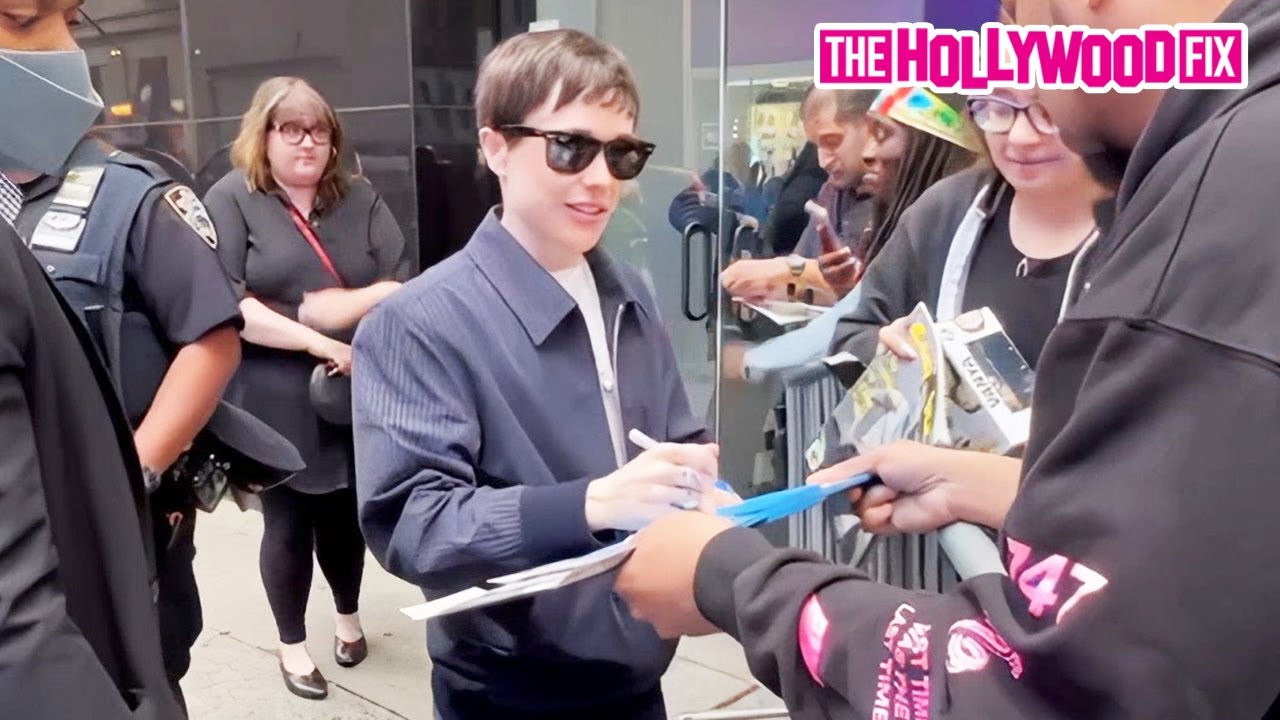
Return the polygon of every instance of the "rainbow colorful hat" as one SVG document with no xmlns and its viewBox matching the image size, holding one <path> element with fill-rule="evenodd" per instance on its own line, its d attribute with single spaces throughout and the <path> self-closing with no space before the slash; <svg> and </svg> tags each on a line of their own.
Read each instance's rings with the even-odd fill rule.
<svg viewBox="0 0 1280 720">
<path fill-rule="evenodd" d="M 976 153 L 981 153 L 983 146 L 971 124 L 967 122 L 961 112 L 949 105 L 937 95 L 924 88 L 914 87 L 884 89 L 870 106 L 870 111 L 946 140 Z"/>
</svg>

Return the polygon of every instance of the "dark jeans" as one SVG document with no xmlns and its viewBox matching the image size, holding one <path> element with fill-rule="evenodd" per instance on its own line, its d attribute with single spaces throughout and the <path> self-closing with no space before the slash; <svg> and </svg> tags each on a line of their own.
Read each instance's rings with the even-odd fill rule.
<svg viewBox="0 0 1280 720">
<path fill-rule="evenodd" d="M 313 573 L 313 553 L 331 587 L 338 614 L 355 614 L 358 608 L 366 546 L 359 528 L 354 489 L 348 488 L 325 494 L 307 494 L 282 486 L 260 494 L 264 513 L 264 533 L 260 551 L 260 571 L 282 643 L 294 644 L 306 641 L 305 614 Z"/>
<path fill-rule="evenodd" d="M 436 720 L 667 720 L 664 699 L 660 687 L 643 694 L 622 700 L 571 711 L 552 711 L 540 712 L 515 709 L 497 705 L 491 702 L 488 694 L 481 691 L 463 691 L 451 689 L 441 678 L 439 673 L 432 672 L 432 686 Z"/>
</svg>

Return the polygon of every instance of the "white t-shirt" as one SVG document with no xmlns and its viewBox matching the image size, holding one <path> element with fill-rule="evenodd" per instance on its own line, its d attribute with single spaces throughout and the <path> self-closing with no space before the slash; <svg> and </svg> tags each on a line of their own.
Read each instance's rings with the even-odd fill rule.
<svg viewBox="0 0 1280 720">
<path fill-rule="evenodd" d="M 589 265 L 584 261 L 575 267 L 550 273 L 574 300 L 585 319 L 591 343 L 600 388 L 614 452 L 618 468 L 627 462 L 626 440 L 619 395 L 611 356 L 610 343 L 602 311 L 598 289 Z"/>
</svg>

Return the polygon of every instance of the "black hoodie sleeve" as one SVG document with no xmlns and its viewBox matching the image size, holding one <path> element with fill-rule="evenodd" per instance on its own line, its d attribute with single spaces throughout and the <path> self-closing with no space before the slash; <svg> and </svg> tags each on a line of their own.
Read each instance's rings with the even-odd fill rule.
<svg viewBox="0 0 1280 720">
<path fill-rule="evenodd" d="M 974 167 L 941 180 L 925 191 L 903 214 L 885 246 L 870 264 L 860 284 L 862 295 L 859 308 L 839 321 L 830 350 L 832 354 L 847 351 L 866 363 L 877 349 L 879 329 L 911 313 L 919 302 L 925 302 L 933 312 L 936 308 L 943 271 L 951 245 L 975 198 L 995 177 L 986 165 Z"/>
<path fill-rule="evenodd" d="M 1273 197 L 1280 178 L 1276 152 L 1261 152 L 1275 114 L 1259 111 L 1222 136 L 1183 144 L 1204 157 L 1161 169 L 1172 182 L 1135 195 L 1136 220 L 1093 279 L 1091 288 L 1051 336 L 1039 366 L 1033 426 L 1019 493 L 1000 541 L 1009 574 L 975 577 L 944 596 L 904 591 L 870 582 L 857 572 L 794 550 L 774 550 L 751 531 L 734 530 L 714 540 L 700 557 L 695 592 L 702 613 L 743 642 L 753 672 L 787 701 L 794 717 L 1047 719 L 1090 718 L 1260 718 L 1280 691 L 1280 575 L 1275 570 L 1275 513 L 1279 505 L 1280 335 L 1275 329 L 1280 297 L 1280 256 L 1274 250 L 1280 211 Z"/>
<path fill-rule="evenodd" d="M 1008 524 L 1002 550 L 1014 580 L 995 574 L 974 579 L 945 596 L 915 593 L 873 583 L 851 568 L 831 565 L 808 553 L 774 549 L 753 531 L 734 530 L 716 539 L 700 559 L 696 585 L 699 606 L 710 620 L 742 641 L 753 673 L 786 701 L 796 720 L 827 717 L 894 718 L 900 705 L 919 718 L 1259 718 L 1280 689 L 1280 623 L 1274 537 L 1267 530 L 1280 503 L 1280 444 L 1272 439 L 1280 402 L 1278 371 L 1165 329 L 1111 323 L 1102 330 L 1095 366 L 1063 430 L 1038 453 Z M 1071 327 L 1058 336 L 1054 355 L 1089 351 L 1099 327 Z"/>
</svg>

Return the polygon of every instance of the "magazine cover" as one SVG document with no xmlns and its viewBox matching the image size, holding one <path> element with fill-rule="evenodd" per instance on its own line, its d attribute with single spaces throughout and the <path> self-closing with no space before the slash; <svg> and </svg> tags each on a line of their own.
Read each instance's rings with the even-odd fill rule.
<svg viewBox="0 0 1280 720">
<path fill-rule="evenodd" d="M 950 321 L 935 323 L 922 304 L 912 312 L 909 330 L 918 361 L 902 361 L 882 347 L 837 407 L 805 455 L 810 470 L 818 470 L 896 440 L 911 440 L 926 444 L 1002 454 L 1007 454 L 1024 446 L 1029 435 L 1034 373 L 1005 333 L 998 319 L 987 307 L 966 313 Z"/>
<path fill-rule="evenodd" d="M 947 421 L 952 437 L 951 447 L 1005 454 L 1024 446 L 1029 435 L 1034 372 L 1007 336 L 995 315 L 987 307 L 958 316 L 952 322 L 938 324 L 947 363 L 948 385 Z"/>
<path fill-rule="evenodd" d="M 934 322 L 925 305 L 920 303 L 909 317 L 908 331 L 918 359 L 904 362 L 882 347 L 827 421 L 821 435 L 806 454 L 811 469 L 824 467 L 891 442 L 904 439 L 937 445 L 947 445 L 950 441 L 946 418 L 946 375 L 941 340 Z"/>
</svg>

